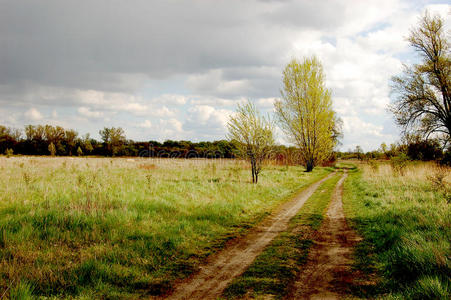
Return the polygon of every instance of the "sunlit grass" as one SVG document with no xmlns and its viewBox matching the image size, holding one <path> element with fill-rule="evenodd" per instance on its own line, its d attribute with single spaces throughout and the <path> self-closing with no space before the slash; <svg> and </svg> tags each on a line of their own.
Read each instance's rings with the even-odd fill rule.
<svg viewBox="0 0 451 300">
<path fill-rule="evenodd" d="M 133 297 L 166 292 L 174 279 L 188 275 L 195 270 L 204 258 L 224 245 L 227 240 L 241 233 L 254 224 L 293 193 L 326 175 L 330 170 L 318 168 L 312 173 L 305 173 L 302 168 L 269 166 L 264 169 L 258 185 L 250 184 L 250 171 L 243 162 L 224 160 L 215 161 L 203 160 L 68 158 L 1 157 L 0 162 L 1 181 L 0 186 L 0 290 L 25 291 L 38 295 L 65 297 L 70 296 L 93 298 L 106 297 Z"/>
<path fill-rule="evenodd" d="M 347 215 L 352 217 L 353 222 L 366 239 L 358 250 L 359 268 L 369 271 L 375 271 L 379 277 L 372 289 L 372 293 L 392 298 L 427 299 L 448 299 L 451 295 L 451 206 L 449 202 L 450 169 L 443 169 L 431 163 L 411 163 L 406 168 L 403 176 L 393 171 L 389 164 L 379 164 L 378 166 L 360 165 L 361 171 L 351 175 L 345 184 L 344 204 Z"/>
</svg>

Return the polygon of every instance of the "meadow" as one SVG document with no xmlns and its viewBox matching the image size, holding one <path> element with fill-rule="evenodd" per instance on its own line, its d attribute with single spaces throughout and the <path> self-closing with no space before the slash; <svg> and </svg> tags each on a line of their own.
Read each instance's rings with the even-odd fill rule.
<svg viewBox="0 0 451 300">
<path fill-rule="evenodd" d="M 362 271 L 364 275 L 354 289 L 354 294 L 365 298 L 370 297 L 393 299 L 449 299 L 451 295 L 451 174 L 450 168 L 440 167 L 432 163 L 411 162 L 405 165 L 372 162 L 359 164 L 359 170 L 355 170 L 345 183 L 344 197 L 343 199 L 345 212 L 351 223 L 365 239 L 356 249 L 356 268 Z"/>
<path fill-rule="evenodd" d="M 174 281 L 187 276 L 196 270 L 206 257 L 222 248 L 230 239 L 243 234 L 281 203 L 305 187 L 330 173 L 331 169 L 318 167 L 311 173 L 305 173 L 303 167 L 266 166 L 257 185 L 250 183 L 250 171 L 247 165 L 237 160 L 210 160 L 95 158 L 0 157 L 0 296 L 6 295 L 13 299 L 24 299 L 36 297 L 89 299 L 96 298 L 136 298 L 167 293 Z"/>
</svg>

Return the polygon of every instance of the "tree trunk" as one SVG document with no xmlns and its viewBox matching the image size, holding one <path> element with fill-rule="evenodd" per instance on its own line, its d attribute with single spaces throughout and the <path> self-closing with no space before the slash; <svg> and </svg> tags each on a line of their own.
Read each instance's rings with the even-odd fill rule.
<svg viewBox="0 0 451 300">
<path fill-rule="evenodd" d="M 314 166 L 313 160 L 308 160 L 306 166 L 306 172 L 311 172 L 313 170 Z"/>
</svg>

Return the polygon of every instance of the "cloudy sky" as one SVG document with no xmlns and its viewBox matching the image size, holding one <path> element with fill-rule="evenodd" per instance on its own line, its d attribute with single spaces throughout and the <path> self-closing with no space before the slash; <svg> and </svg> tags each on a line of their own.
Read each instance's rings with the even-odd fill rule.
<svg viewBox="0 0 451 300">
<path fill-rule="evenodd" d="M 398 131 L 385 107 L 390 101 L 389 78 L 401 71 L 402 63 L 414 63 L 418 58 L 403 39 L 425 9 L 439 13 L 449 22 L 451 7 L 447 1 L 356 0 L 318 1 L 305 0 L 295 1 L 224 1 L 118 0 L 72 1 L 50 0 L 42 1 L 0 0 L 0 124 L 17 127 L 27 124 L 53 124 L 78 130 L 80 134 L 90 132 L 94 138 L 103 126 L 122 126 L 130 139 L 142 140 L 188 139 L 193 141 L 224 139 L 225 123 L 238 102 L 249 99 L 255 102 L 261 110 L 272 113 L 274 99 L 280 96 L 281 74 L 284 65 L 292 58 L 316 54 L 324 64 L 328 86 L 332 90 L 335 109 L 344 122 L 343 151 L 361 144 L 365 151 L 376 148 L 384 141 L 390 143 L 398 139 Z M 279 133 L 278 141 L 283 142 L 283 135 Z"/>
</svg>

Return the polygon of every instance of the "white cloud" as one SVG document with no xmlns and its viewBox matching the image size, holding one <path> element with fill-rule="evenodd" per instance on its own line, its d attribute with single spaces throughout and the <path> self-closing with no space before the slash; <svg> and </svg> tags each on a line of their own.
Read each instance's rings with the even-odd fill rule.
<svg viewBox="0 0 451 300">
<path fill-rule="evenodd" d="M 43 115 L 35 108 L 29 108 L 24 114 L 24 115 L 28 120 L 33 121 L 39 121 L 43 120 Z"/>
<path fill-rule="evenodd" d="M 152 102 L 159 103 L 166 105 L 183 105 L 187 102 L 187 98 L 185 95 L 175 94 L 164 94 L 160 96 L 153 99 L 152 98 Z"/>
<path fill-rule="evenodd" d="M 345 147 L 346 151 L 349 148 L 353 149 L 358 145 L 362 146 L 365 151 L 368 151 L 372 149 L 376 149 L 382 142 L 390 143 L 394 141 L 397 136 L 394 134 L 388 134 L 384 132 L 384 125 L 376 125 L 371 122 L 371 120 L 367 121 L 363 120 L 357 116 L 347 116 L 342 118 L 343 122 L 343 131 L 344 135 L 350 137 Z"/>
<path fill-rule="evenodd" d="M 102 118 L 104 115 L 104 113 L 99 111 L 91 111 L 91 109 L 87 107 L 79 107 L 78 109 L 78 113 L 84 117 L 98 119 L 98 118 Z"/>
<path fill-rule="evenodd" d="M 144 128 L 151 128 L 152 126 L 152 124 L 150 120 L 147 120 L 143 121 L 144 122 L 138 124 L 137 127 Z"/>
</svg>

